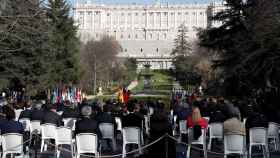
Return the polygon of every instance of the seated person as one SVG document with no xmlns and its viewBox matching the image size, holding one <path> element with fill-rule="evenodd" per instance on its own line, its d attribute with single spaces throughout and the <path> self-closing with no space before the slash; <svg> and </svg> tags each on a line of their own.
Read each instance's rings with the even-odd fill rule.
<svg viewBox="0 0 280 158">
<path fill-rule="evenodd" d="M 210 114 L 210 118 L 209 123 L 223 123 L 225 121 L 226 117 L 222 112 L 220 108 L 217 107 L 214 109 L 213 110 Z"/>
<path fill-rule="evenodd" d="M 111 111 L 109 111 L 108 106 L 106 103 L 102 108 L 102 112 L 98 113 L 96 117 L 95 116 L 95 120 L 99 123 L 97 124 L 104 123 L 112 123 L 114 126 L 115 131 L 117 127 L 117 125 L 115 119 L 111 114 Z"/>
<path fill-rule="evenodd" d="M 56 125 L 58 127 L 63 125 L 63 124 L 61 116 L 56 113 L 56 106 L 55 106 L 51 104 L 47 104 L 46 107 L 46 111 L 44 112 L 44 116 L 42 117 L 41 124 L 49 123 L 52 124 Z"/>
<path fill-rule="evenodd" d="M 137 110 L 137 106 L 136 108 L 135 104 L 128 104 L 127 106 L 128 114 L 123 117 L 122 123 L 123 127 L 139 127 L 141 131 L 142 129 L 142 121 L 144 121 L 143 118 L 139 116 L 139 115 L 135 113 Z"/>
<path fill-rule="evenodd" d="M 24 119 L 22 118 L 27 119 L 31 119 L 31 112 L 32 114 L 31 106 L 28 102 L 25 106 L 26 109 L 21 112 L 19 118 L 20 119 Z"/>
<path fill-rule="evenodd" d="M 193 128 L 195 124 L 196 125 L 200 125 L 202 129 L 206 129 L 208 125 L 208 124 L 207 120 L 202 117 L 200 111 L 198 107 L 193 107 L 192 113 L 191 116 L 187 117 L 187 127 L 189 128 Z"/>
<path fill-rule="evenodd" d="M 13 109 L 12 108 L 8 106 L 4 106 L 3 109 L 3 113 L 5 114 L 6 118 L 0 121 L 0 126 L 1 134 L 10 133 L 18 133 L 22 134 L 24 133 L 24 129 L 22 124 L 20 122 L 16 121 L 14 121 L 15 117 L 15 113 Z"/>
<path fill-rule="evenodd" d="M 248 111 L 248 116 L 246 120 L 245 126 L 246 128 L 246 135 L 248 135 L 248 137 L 246 137 L 247 141 L 248 144 L 249 142 L 249 129 L 252 128 L 257 127 L 261 127 L 268 128 L 268 121 L 266 117 L 262 114 L 261 115 L 260 110 L 258 106 L 256 105 L 253 107 L 251 106 Z"/>
<path fill-rule="evenodd" d="M 78 112 L 75 108 L 73 104 L 69 104 L 71 103 L 69 101 L 65 103 L 62 115 L 62 118 L 78 118 L 79 116 Z"/>
<path fill-rule="evenodd" d="M 99 139 L 101 135 L 99 128 L 98 127 L 98 122 L 95 120 L 91 118 L 92 113 L 92 107 L 88 105 L 86 105 L 82 107 L 81 112 L 81 119 L 76 122 L 75 127 L 75 135 L 79 134 L 80 133 L 91 133 L 96 134 Z"/>
<path fill-rule="evenodd" d="M 193 110 L 191 116 L 190 115 L 187 119 L 187 126 L 188 128 L 192 128 L 193 130 L 193 138 L 191 139 L 197 140 L 202 134 L 201 128 L 202 129 L 207 129 L 208 123 L 208 121 L 202 117 L 200 111 L 198 107 L 193 107 Z"/>
<path fill-rule="evenodd" d="M 41 111 L 42 104 L 40 103 L 35 103 L 32 108 L 31 117 L 31 119 L 29 120 L 34 121 L 41 121 L 44 115 L 44 113 L 42 109 Z"/>
<path fill-rule="evenodd" d="M 223 127 L 224 135 L 228 135 L 232 134 L 243 135 L 245 136 L 246 132 L 245 134 L 245 127 L 243 123 L 239 120 L 239 116 L 240 116 L 238 112 L 234 110 L 233 109 L 233 112 L 231 108 L 229 108 L 227 113 L 230 118 L 225 121 L 223 125 Z"/>
</svg>

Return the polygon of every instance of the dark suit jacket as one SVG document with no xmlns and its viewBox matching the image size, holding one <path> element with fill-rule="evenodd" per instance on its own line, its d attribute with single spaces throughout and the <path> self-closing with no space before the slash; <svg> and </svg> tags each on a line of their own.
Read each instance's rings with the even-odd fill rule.
<svg viewBox="0 0 280 158">
<path fill-rule="evenodd" d="M 97 134 L 98 138 L 101 138 L 101 133 L 98 127 L 98 124 L 96 120 L 88 118 L 82 118 L 82 119 L 76 122 L 75 127 L 75 135 L 79 134 L 80 133 L 92 133 Z"/>
<path fill-rule="evenodd" d="M 77 110 L 74 109 L 69 107 L 65 107 L 62 115 L 62 118 L 78 118 L 79 114 Z"/>
<path fill-rule="evenodd" d="M 125 116 L 124 116 L 122 121 L 123 127 L 140 127 L 138 128 L 142 129 L 142 121 L 143 121 L 141 117 L 139 115 L 132 113 L 129 114 Z"/>
<path fill-rule="evenodd" d="M 215 111 L 211 113 L 209 123 L 222 123 L 226 120 L 226 116 L 220 111 L 219 110 Z"/>
<path fill-rule="evenodd" d="M 63 125 L 62 119 L 61 116 L 56 113 L 52 111 L 46 111 L 44 114 L 44 115 L 41 121 L 41 124 L 50 123 L 50 124 L 54 124 L 58 127 Z"/>
<path fill-rule="evenodd" d="M 42 110 L 32 110 L 31 115 L 31 121 L 34 120 L 41 121 L 43 119 L 44 113 Z"/>
<path fill-rule="evenodd" d="M 24 131 L 23 126 L 20 122 L 12 120 L 8 120 L 4 119 L 6 120 L 1 120 L 0 122 L 0 126 L 1 134 L 10 133 L 18 133 L 23 134 Z"/>
<path fill-rule="evenodd" d="M 103 113 L 99 113 L 95 118 L 95 120 L 99 123 L 97 124 L 104 123 L 112 123 L 114 126 L 115 131 L 117 127 L 117 125 L 115 119 L 112 115 L 108 113 L 102 112 Z"/>
<path fill-rule="evenodd" d="M 19 119 L 24 118 L 32 119 L 31 118 L 32 110 L 28 109 L 25 110 L 20 113 Z"/>
</svg>

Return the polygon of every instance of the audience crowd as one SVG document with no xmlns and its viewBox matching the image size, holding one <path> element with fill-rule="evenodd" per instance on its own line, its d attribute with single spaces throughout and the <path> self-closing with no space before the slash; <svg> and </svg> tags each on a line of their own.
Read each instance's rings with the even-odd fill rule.
<svg viewBox="0 0 280 158">
<path fill-rule="evenodd" d="M 70 118 L 76 119 L 75 125 L 74 136 L 81 133 L 95 133 L 100 141 L 102 138 L 102 134 L 99 128 L 99 124 L 104 123 L 112 123 L 114 126 L 115 134 L 118 135 L 118 125 L 115 118 L 120 118 L 122 123 L 122 128 L 127 127 L 138 127 L 143 134 L 143 140 L 145 145 L 156 140 L 167 133 L 171 136 L 177 135 L 180 131 L 178 125 L 180 120 L 186 120 L 186 128 L 193 128 L 193 138 L 198 139 L 202 134 L 200 129 L 207 129 L 210 124 L 215 123 L 222 123 L 224 135 L 231 134 L 236 134 L 243 135 L 248 137 L 250 128 L 257 127 L 261 127 L 268 128 L 268 123 L 273 122 L 280 123 L 277 113 L 272 114 L 268 117 L 262 108 L 255 102 L 246 100 L 242 101 L 233 100 L 229 101 L 221 97 L 210 97 L 206 98 L 193 94 L 189 96 L 185 95 L 178 96 L 174 95 L 169 106 L 165 105 L 159 100 L 155 101 L 151 100 L 145 101 L 130 100 L 126 106 L 114 100 L 110 100 L 102 102 L 98 101 L 90 104 L 85 101 L 79 105 L 73 104 L 67 101 L 62 104 L 49 104 L 42 101 L 35 101 L 26 103 L 21 106 L 7 103 L 0 108 L 0 126 L 1 134 L 10 133 L 17 133 L 24 134 L 25 138 L 30 136 L 24 132 L 24 126 L 17 120 L 28 119 L 32 121 L 39 121 L 43 124 L 48 123 L 56 125 L 57 127 L 64 126 L 63 119 Z M 168 157 L 175 157 L 176 147 L 175 141 L 168 141 L 163 140 L 148 148 L 147 157 L 165 157 L 166 152 L 162 152 L 163 147 L 168 143 Z M 147 115 L 149 118 L 149 129 L 144 125 Z M 131 149 L 135 146 L 130 146 Z M 174 119 L 175 115 L 177 119 Z"/>
</svg>

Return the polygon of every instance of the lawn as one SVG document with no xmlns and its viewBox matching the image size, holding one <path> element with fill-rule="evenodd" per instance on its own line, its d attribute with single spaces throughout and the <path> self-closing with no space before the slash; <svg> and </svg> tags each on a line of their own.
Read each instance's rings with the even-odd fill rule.
<svg viewBox="0 0 280 158">
<path fill-rule="evenodd" d="M 164 71 L 154 70 L 152 71 L 151 72 L 152 76 L 151 80 L 152 84 L 152 89 L 148 91 L 144 91 L 144 77 L 140 75 L 139 74 L 138 80 L 138 84 L 132 91 L 133 94 L 146 93 L 160 95 L 168 95 L 170 92 L 172 88 L 172 78 L 167 71 Z"/>
</svg>

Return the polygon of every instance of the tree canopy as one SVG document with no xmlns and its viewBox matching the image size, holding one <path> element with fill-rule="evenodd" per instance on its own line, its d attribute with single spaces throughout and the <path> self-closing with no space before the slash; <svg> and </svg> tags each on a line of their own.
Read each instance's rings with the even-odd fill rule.
<svg viewBox="0 0 280 158">
<path fill-rule="evenodd" d="M 280 61 L 279 45 L 280 25 L 280 2 L 277 0 L 266 1 L 260 0 L 249 0 L 245 1 L 241 0 L 226 0 L 226 9 L 216 14 L 213 18 L 213 20 L 221 22 L 221 25 L 217 27 L 208 28 L 199 33 L 200 45 L 218 52 L 219 58 L 214 61 L 214 67 L 223 69 L 221 77 L 225 79 L 225 85 L 228 95 L 246 96 L 251 95 L 257 90 L 264 90 L 268 88 L 279 88 L 280 71 L 279 67 Z"/>
<path fill-rule="evenodd" d="M 50 0 L 45 3 L 41 3 L 41 1 L 33 0 L 24 1 L 20 0 L 1 0 L 0 7 L 0 74 L 0 88 L 8 88 L 11 90 L 20 90 L 25 89 L 26 94 L 31 96 L 62 83 L 66 84 L 77 83 L 78 77 L 79 60 L 78 55 L 79 55 L 78 51 L 79 41 L 76 35 L 76 28 L 72 19 L 69 15 L 70 8 L 67 4 L 65 0 Z"/>
</svg>

